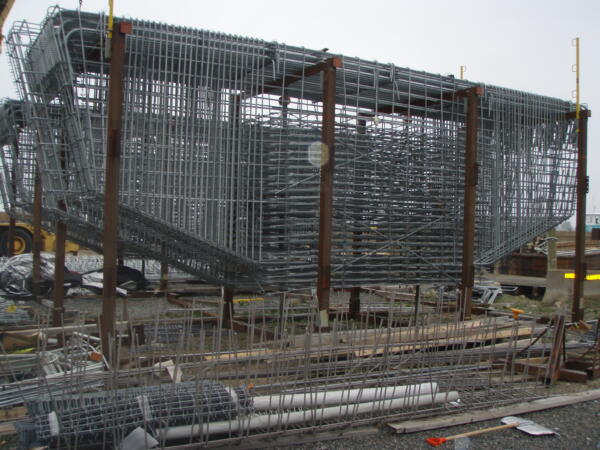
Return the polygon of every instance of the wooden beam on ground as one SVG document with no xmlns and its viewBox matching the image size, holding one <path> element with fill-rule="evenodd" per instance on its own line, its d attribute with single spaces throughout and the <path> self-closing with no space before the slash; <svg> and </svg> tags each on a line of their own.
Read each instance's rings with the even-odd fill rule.
<svg viewBox="0 0 600 450">
<path fill-rule="evenodd" d="M 564 395 L 510 405 L 497 408 L 491 408 L 483 410 L 477 410 L 455 415 L 418 420 L 411 420 L 395 423 L 390 423 L 387 425 L 397 433 L 411 433 L 479 422 L 510 416 L 528 413 L 600 399 L 600 388 L 579 393 Z"/>
</svg>

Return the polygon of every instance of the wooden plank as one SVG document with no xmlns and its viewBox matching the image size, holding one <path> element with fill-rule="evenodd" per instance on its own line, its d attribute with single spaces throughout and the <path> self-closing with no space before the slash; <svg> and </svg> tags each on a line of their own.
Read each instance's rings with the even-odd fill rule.
<svg viewBox="0 0 600 450">
<path fill-rule="evenodd" d="M 559 407 L 566 406 L 578 403 L 600 399 L 600 388 L 588 391 L 571 394 L 552 397 L 495 408 L 473 411 L 456 415 L 419 420 L 410 420 L 402 422 L 386 424 L 397 433 L 411 433 L 473 423 L 510 416 L 534 412 Z"/>
<path fill-rule="evenodd" d="M 582 383 L 586 383 L 588 380 L 588 373 L 584 371 L 570 369 L 562 368 L 558 372 L 558 377 L 560 380 L 576 382 Z"/>
<path fill-rule="evenodd" d="M 27 411 L 26 407 L 22 406 L 10 408 L 0 410 L 0 421 L 6 421 L 10 420 L 19 419 L 27 415 Z"/>
<path fill-rule="evenodd" d="M 333 333 L 314 333 L 311 338 L 313 345 L 333 345 L 343 343 L 351 343 L 355 337 L 359 339 L 361 343 L 379 343 L 393 340 L 399 343 L 403 341 L 408 342 L 412 342 L 416 340 L 425 340 L 432 337 L 436 338 L 445 335 L 450 338 L 454 332 L 463 335 L 467 329 L 475 332 L 479 329 L 483 328 L 488 329 L 508 327 L 512 326 L 508 318 L 505 320 L 497 320 L 494 328 L 490 319 L 481 319 L 441 325 L 437 324 L 421 327 L 403 327 L 384 329 L 364 329 L 359 332 L 355 331 L 340 331 Z M 290 344 L 295 347 L 305 347 L 306 335 L 298 335 L 290 339 Z"/>
<path fill-rule="evenodd" d="M 98 331 L 98 327 L 96 323 L 91 324 L 67 325 L 60 327 L 39 328 L 33 329 L 31 328 L 15 330 L 11 330 L 10 333 L 16 335 L 22 334 L 26 335 L 30 333 L 36 333 L 40 332 L 49 336 L 64 334 L 69 334 L 75 332 L 94 332 Z M 114 325 L 120 330 L 126 330 L 129 326 L 127 321 L 119 321 Z"/>
<path fill-rule="evenodd" d="M 466 343 L 472 344 L 490 341 L 493 343 L 499 340 L 513 337 L 518 337 L 531 336 L 536 330 L 530 327 L 520 328 L 515 332 L 512 328 L 504 330 L 496 331 L 492 329 L 478 332 L 479 333 L 463 336 L 450 337 L 442 336 L 420 342 L 409 342 L 399 345 L 387 345 L 383 344 L 374 348 L 357 350 L 354 353 L 355 356 L 360 357 L 370 356 L 380 354 L 387 352 L 397 352 L 408 351 L 445 346 L 449 346 Z"/>
<path fill-rule="evenodd" d="M 8 422 L 6 423 L 1 423 L 0 426 L 0 436 L 3 436 L 16 434 L 16 430 L 14 426 L 13 422 Z"/>
</svg>

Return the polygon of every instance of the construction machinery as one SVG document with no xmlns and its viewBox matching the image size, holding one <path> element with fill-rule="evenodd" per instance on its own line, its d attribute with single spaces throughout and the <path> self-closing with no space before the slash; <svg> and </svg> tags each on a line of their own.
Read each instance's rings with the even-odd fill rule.
<svg viewBox="0 0 600 450">
<path fill-rule="evenodd" d="M 16 255 L 31 252 L 33 247 L 33 226 L 25 222 L 17 221 L 15 227 L 13 254 Z M 0 212 L 0 252 L 2 256 L 8 256 L 9 252 L 9 228 L 10 216 L 5 212 Z M 48 252 L 55 252 L 56 239 L 55 235 L 42 229 L 41 233 L 42 239 L 42 246 L 41 251 Z M 66 241 L 65 248 L 65 252 L 75 252 L 81 250 L 80 246 L 72 242 Z"/>
</svg>

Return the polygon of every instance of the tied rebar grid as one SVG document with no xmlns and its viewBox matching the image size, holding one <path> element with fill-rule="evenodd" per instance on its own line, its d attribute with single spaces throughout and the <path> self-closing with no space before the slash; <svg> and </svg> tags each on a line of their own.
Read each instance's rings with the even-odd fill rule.
<svg viewBox="0 0 600 450">
<path fill-rule="evenodd" d="M 133 19 L 133 33 L 126 36 L 125 86 L 121 167 L 119 236 L 124 246 L 158 259 L 166 242 L 168 262 L 214 282 L 277 289 L 313 286 L 316 278 L 318 228 L 319 170 L 329 153 L 320 142 L 322 115 L 321 72 L 312 69 L 332 54 L 279 44 Z M 335 160 L 332 250 L 332 286 L 345 287 L 376 283 L 456 282 L 460 271 L 462 244 L 466 101 L 459 93 L 476 86 L 466 81 L 343 56 L 336 78 Z M 7 41 L 15 78 L 24 99 L 32 104 L 30 119 L 39 132 L 45 191 L 66 202 L 68 215 L 75 222 L 87 222 L 81 233 L 101 231 L 109 63 L 105 54 L 105 16 L 54 9 L 43 24 L 16 23 Z M 575 181 L 575 129 L 565 115 L 573 107 L 567 102 L 486 85 L 480 100 L 478 125 L 479 167 L 476 246 L 478 264 L 488 264 L 572 215 Z M 52 120 L 52 107 L 61 110 L 59 122 Z"/>
<path fill-rule="evenodd" d="M 75 448 L 79 445 L 102 442 L 121 442 L 134 428 L 143 427 L 152 430 L 162 426 L 172 426 L 223 420 L 234 420 L 240 409 L 248 408 L 251 404 L 251 399 L 247 391 L 241 388 L 232 391 L 219 383 L 206 380 L 201 381 L 108 391 L 61 397 L 44 397 L 27 402 L 28 412 L 33 421 L 35 431 L 29 439 L 33 442 L 51 443 Z"/>
<path fill-rule="evenodd" d="M 26 124 L 26 104 L 20 101 L 5 99 L 0 106 L 0 158 L 2 165 L 2 177 L 0 190 L 5 210 L 10 211 L 15 217 L 24 218 L 25 209 L 32 205 L 35 174 L 35 149 L 34 130 Z"/>
<path fill-rule="evenodd" d="M 330 333 L 315 333 L 313 320 L 304 321 L 291 317 L 292 304 L 286 302 L 281 320 L 263 312 L 257 302 L 248 303 L 245 317 L 246 331 L 233 332 L 210 320 L 215 316 L 196 307 L 179 316 L 157 314 L 156 324 L 170 324 L 180 329 L 177 344 L 149 349 L 147 344 L 139 345 L 137 334 L 126 348 L 119 342 L 119 351 L 128 366 L 112 371 L 83 371 L 76 377 L 30 380 L 29 387 L 37 387 L 37 393 L 28 389 L 26 399 L 32 425 L 24 429 L 23 434 L 37 437 L 40 442 L 62 448 L 78 448 L 91 444 L 114 447 L 135 427 L 141 427 L 165 446 L 188 442 L 203 445 L 229 445 L 241 439 L 271 438 L 310 430 L 314 432 L 404 418 L 463 412 L 471 409 L 493 407 L 539 397 L 544 389 L 513 369 L 512 359 L 549 355 L 552 346 L 547 339 L 537 339 L 545 327 L 531 322 L 510 320 L 506 318 L 487 318 L 465 323 L 441 322 L 445 316 L 440 307 L 429 319 L 414 317 L 390 303 L 384 316 L 378 304 L 371 310 L 371 296 L 364 297 L 364 313 L 360 320 L 348 321 L 347 311 L 338 310 Z M 457 392 L 461 401 L 419 404 L 417 384 L 436 383 L 438 393 Z M 396 391 L 404 387 L 409 388 L 405 402 L 392 407 L 390 398 L 367 398 L 367 390 Z M 167 437 L 172 430 L 191 424 L 197 425 L 173 440 Z M 333 392 L 359 391 L 355 399 L 337 395 Z M 327 408 L 339 409 L 339 417 L 322 415 Z M 257 418 L 264 418 L 260 427 L 252 428 L 249 423 Z M 305 414 L 301 422 L 289 421 L 297 413 Z M 268 338 L 267 330 L 275 331 L 279 338 Z M 291 397 L 296 399 L 292 406 L 284 401 Z M 122 386 L 138 386 L 123 390 Z"/>
</svg>

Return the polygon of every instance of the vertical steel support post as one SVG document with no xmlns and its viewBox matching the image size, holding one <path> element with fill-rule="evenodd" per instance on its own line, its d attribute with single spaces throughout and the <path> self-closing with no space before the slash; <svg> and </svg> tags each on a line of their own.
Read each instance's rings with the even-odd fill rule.
<svg viewBox="0 0 600 450">
<path fill-rule="evenodd" d="M 163 242 L 161 245 L 161 253 L 162 259 L 161 257 L 160 276 L 160 282 L 159 289 L 164 292 L 166 292 L 168 288 L 168 263 L 166 259 L 166 244 Z"/>
<path fill-rule="evenodd" d="M 42 239 L 41 233 L 42 199 L 42 191 L 41 176 L 36 163 L 34 189 L 33 220 L 33 246 L 32 251 L 33 255 L 32 284 L 32 293 L 35 299 L 40 301 L 41 295 L 40 285 L 41 277 L 41 261 Z"/>
<path fill-rule="evenodd" d="M 584 110 L 580 112 L 580 116 L 576 124 L 577 128 L 578 161 L 577 170 L 577 189 L 576 224 L 575 268 L 575 277 L 573 281 L 572 316 L 572 321 L 576 322 L 583 319 L 583 310 L 581 307 L 581 300 L 584 295 L 584 282 L 586 275 L 585 252 L 585 238 L 586 196 L 588 189 L 587 166 L 587 120 L 590 115 L 589 111 Z"/>
<path fill-rule="evenodd" d="M 54 327 L 59 327 L 63 325 L 64 305 L 64 279 L 65 257 L 66 229 L 66 224 L 60 219 L 56 222 L 55 233 L 55 267 L 53 293 L 53 311 L 52 322 Z M 65 209 L 64 201 L 59 201 L 59 207 L 62 211 Z"/>
<path fill-rule="evenodd" d="M 349 303 L 349 317 L 356 320 L 360 319 L 361 304 L 360 300 L 360 296 L 361 286 L 356 286 L 351 288 L 350 292 Z M 357 134 L 362 135 L 366 134 L 366 120 L 364 117 L 357 120 Z M 355 248 L 360 248 L 361 236 L 362 232 L 358 231 L 354 231 L 354 236 L 353 240 Z M 360 257 L 360 252 L 358 251 L 353 253 L 355 257 Z"/>
<path fill-rule="evenodd" d="M 234 290 L 232 287 L 224 286 L 222 290 L 223 301 L 223 305 L 222 318 L 224 328 L 233 329 L 231 321 L 232 321 L 234 316 L 234 306 L 233 302 Z"/>
<path fill-rule="evenodd" d="M 318 243 L 318 269 L 317 290 L 318 306 L 319 310 L 317 328 L 326 330 L 329 326 L 329 313 L 331 278 L 331 256 L 333 197 L 333 181 L 335 162 L 335 149 L 334 145 L 335 137 L 336 75 L 336 67 L 341 67 L 341 60 L 333 58 L 329 60 L 323 70 L 323 101 L 321 147 L 322 154 L 320 176 L 319 236 Z"/>
<path fill-rule="evenodd" d="M 477 155 L 478 119 L 478 112 L 479 96 L 482 92 L 480 86 L 469 89 L 467 96 L 466 141 L 465 170 L 464 201 L 463 253 L 462 258 L 462 275 L 459 305 L 460 320 L 467 320 L 471 318 L 472 295 L 474 280 L 474 258 L 475 224 L 476 192 L 478 173 Z"/>
<path fill-rule="evenodd" d="M 117 249 L 118 231 L 118 213 L 121 141 L 122 116 L 123 110 L 123 85 L 124 69 L 125 35 L 131 33 L 131 24 L 122 22 L 115 26 L 115 30 L 112 34 L 111 51 L 111 61 L 109 77 L 108 122 L 105 178 L 103 236 L 103 292 L 101 326 L 102 349 L 111 367 L 114 367 L 115 352 L 111 348 L 111 343 L 115 337 L 115 319 L 118 247 Z"/>
<path fill-rule="evenodd" d="M 556 314 L 553 319 L 554 330 L 552 340 L 551 353 L 548 362 L 546 377 L 546 383 L 553 384 L 558 379 L 559 371 L 561 367 L 561 363 L 563 351 L 563 347 L 565 328 L 565 316 L 562 314 Z"/>
<path fill-rule="evenodd" d="M 11 173 L 11 186 L 13 203 L 10 208 L 11 210 L 9 216 L 9 226 L 7 234 L 7 249 L 4 249 L 9 257 L 14 256 L 15 248 L 15 231 L 16 221 L 14 217 L 14 211 L 17 193 L 16 180 L 16 161 L 14 161 L 12 166 Z M 19 155 L 18 135 L 14 141 L 14 146 L 16 159 L 18 159 Z"/>
<path fill-rule="evenodd" d="M 415 285 L 414 306 L 414 326 L 417 327 L 418 325 L 419 308 L 420 302 L 420 285 Z"/>
<path fill-rule="evenodd" d="M 64 279 L 65 259 L 66 225 L 60 217 L 55 224 L 55 263 L 54 272 L 53 295 L 53 307 L 52 322 L 54 327 L 58 327 L 62 326 L 64 317 Z M 67 154 L 63 148 L 60 153 L 60 159 L 61 169 L 63 173 L 67 170 Z M 66 211 L 66 204 L 64 200 L 59 200 L 57 207 L 62 211 Z M 64 135 L 61 139 L 64 146 Z"/>
<path fill-rule="evenodd" d="M 15 231 L 16 223 L 15 219 L 13 215 L 13 210 L 9 215 L 9 225 L 7 233 L 7 255 L 10 257 L 14 256 L 15 246 Z"/>
</svg>

